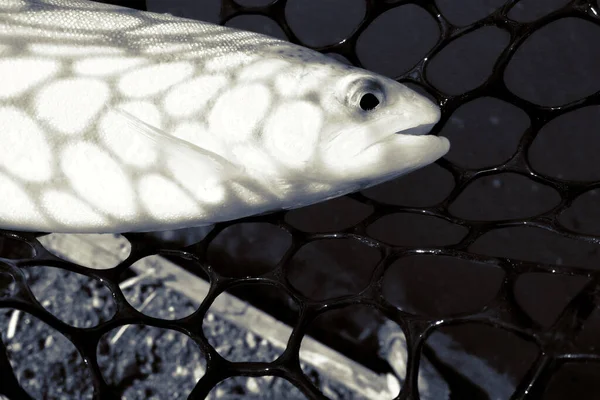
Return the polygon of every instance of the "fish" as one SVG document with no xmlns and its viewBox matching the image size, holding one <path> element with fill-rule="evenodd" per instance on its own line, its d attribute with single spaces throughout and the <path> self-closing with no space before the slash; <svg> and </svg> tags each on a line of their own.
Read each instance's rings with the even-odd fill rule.
<svg viewBox="0 0 600 400">
<path fill-rule="evenodd" d="M 317 51 L 269 36 L 210 23 L 83 0 L 1 0 L 0 13 L 0 230 L 69 233 L 113 233 L 162 231 L 201 226 L 305 206 L 359 191 L 431 164 L 447 153 L 450 147 L 448 139 L 430 133 L 442 116 L 438 104 L 391 78 L 347 64 Z"/>
</svg>

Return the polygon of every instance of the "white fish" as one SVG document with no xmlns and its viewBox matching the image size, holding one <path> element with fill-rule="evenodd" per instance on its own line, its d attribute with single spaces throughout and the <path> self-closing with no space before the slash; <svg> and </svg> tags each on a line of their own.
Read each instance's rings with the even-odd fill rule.
<svg viewBox="0 0 600 400">
<path fill-rule="evenodd" d="M 439 108 L 423 96 L 386 77 L 346 65 L 314 51 L 263 35 L 186 19 L 79 0 L 1 0 L 0 7 L 0 229 L 78 233 L 99 233 L 164 230 L 204 225 L 277 210 L 303 206 L 359 190 L 393 178 L 434 162 L 449 150 L 448 139 L 427 134 L 440 118 Z"/>
</svg>

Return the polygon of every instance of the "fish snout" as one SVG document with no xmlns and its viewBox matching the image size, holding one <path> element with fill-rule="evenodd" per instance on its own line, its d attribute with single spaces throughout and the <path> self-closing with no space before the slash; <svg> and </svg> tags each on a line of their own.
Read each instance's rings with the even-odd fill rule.
<svg viewBox="0 0 600 400">
<path fill-rule="evenodd" d="M 414 135 L 427 135 L 440 120 L 441 116 L 441 110 L 438 105 L 426 97 L 405 86 L 396 103 L 397 111 L 393 113 L 401 117 L 402 122 L 398 126 L 397 134 Z"/>
</svg>

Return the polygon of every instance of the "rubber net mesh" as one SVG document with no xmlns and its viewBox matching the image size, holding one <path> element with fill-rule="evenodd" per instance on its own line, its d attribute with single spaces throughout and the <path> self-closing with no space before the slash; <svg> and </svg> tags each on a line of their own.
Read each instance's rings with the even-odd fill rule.
<svg viewBox="0 0 600 400">
<path fill-rule="evenodd" d="M 508 396 L 513 399 L 540 398 L 560 373 L 562 385 L 572 389 L 573 378 L 582 385 L 593 373 L 586 368 L 599 360 L 595 335 L 586 335 L 586 326 L 598 323 L 598 247 L 600 239 L 598 228 L 580 229 L 563 218 L 577 201 L 600 188 L 600 180 L 569 180 L 531 168 L 532 145 L 541 130 L 562 116 L 600 103 L 600 92 L 559 106 L 539 106 L 513 93 L 504 80 L 506 68 L 523 43 L 536 32 L 561 19 L 577 18 L 598 27 L 597 2 L 581 0 L 556 5 L 555 10 L 531 22 L 518 22 L 507 17 L 518 1 L 510 1 L 473 23 L 460 27 L 451 24 L 435 1 L 368 1 L 360 26 L 336 44 L 312 48 L 343 56 L 350 62 L 363 67 L 357 53 L 358 39 L 378 17 L 411 3 L 435 20 L 441 34 L 428 53 L 397 80 L 420 87 L 442 106 L 443 115 L 435 133 L 439 133 L 459 108 L 479 98 L 494 98 L 513 105 L 529 117 L 529 124 L 519 132 L 514 151 L 501 162 L 476 168 L 465 168 L 448 157 L 436 162 L 435 170 L 453 176 L 453 185 L 439 202 L 423 207 L 394 204 L 369 193 L 352 194 L 334 204 L 339 207 L 352 203 L 349 213 L 356 216 L 352 225 L 316 232 L 302 230 L 302 215 L 291 211 L 221 224 L 196 243 L 165 242 L 146 234 L 125 234 L 132 251 L 112 269 L 94 270 L 61 259 L 48 252 L 40 241 L 47 235 L 0 231 L 0 307 L 9 310 L 20 310 L 31 317 L 16 323 L 25 331 L 33 316 L 68 338 L 85 361 L 96 398 L 119 397 L 99 366 L 104 337 L 125 324 L 141 324 L 186 334 L 201 350 L 207 365 L 188 398 L 205 398 L 218 383 L 235 376 L 275 376 L 289 381 L 308 398 L 326 398 L 315 379 L 301 366 L 300 347 L 308 333 L 379 374 L 395 370 L 402 385 L 397 398 L 419 398 L 419 367 L 425 381 L 424 362 L 431 366 L 452 398 L 490 398 L 482 388 L 501 378 L 488 376 L 472 379 L 474 367 L 462 365 L 441 350 L 443 340 L 432 341 L 436 331 L 461 342 L 466 353 L 486 354 L 489 364 L 510 353 L 512 362 L 497 361 L 495 368 L 500 377 L 519 371 Z M 257 362 L 234 362 L 213 346 L 203 330 L 211 305 L 224 290 L 236 293 L 294 327 L 286 346 L 277 359 Z M 198 308 L 186 317 L 172 320 L 151 317 L 130 305 L 121 286 L 134 262 L 157 253 L 210 281 L 210 290 Z M 474 31 L 490 26 L 510 34 L 494 62 L 491 75 L 474 89 L 453 96 L 441 91 L 428 80 L 428 67 L 444 49 Z M 111 291 L 116 307 L 113 315 L 85 326 L 71 324 L 59 317 L 60 304 L 50 305 L 36 298 L 28 271 L 37 266 L 49 266 L 91 277 Z M 481 218 L 458 218 L 451 205 L 473 184 L 505 174 L 525 178 L 535 187 L 554 190 L 555 202 L 544 210 L 510 219 L 485 215 Z M 283 230 L 292 240 L 272 266 L 262 270 L 227 253 L 247 250 L 227 248 L 223 233 L 261 224 Z M 12 366 L 9 358 L 19 351 L 10 345 L 11 327 L 6 323 L 0 345 L 0 393 L 11 399 L 29 398 L 23 387 L 32 373 Z M 229 0 L 223 0 L 220 12 L 222 24 L 244 15 L 264 15 L 275 21 L 291 41 L 303 44 L 286 19 L 286 0 L 251 7 Z M 360 272 L 365 285 L 326 296 L 311 296 L 335 274 L 344 275 L 344 261 Z M 527 239 L 522 230 L 538 228 L 542 233 L 528 252 L 505 256 L 485 253 L 486 246 L 506 240 L 507 235 L 520 242 Z M 356 255 L 343 246 L 330 254 L 341 257 L 342 270 L 332 269 L 337 260 L 311 258 L 306 249 L 324 242 L 353 242 L 358 248 Z M 60 370 L 61 360 L 40 361 L 34 354 L 49 346 L 48 337 L 32 337 L 28 363 L 56 364 L 57 384 L 72 385 L 75 378 Z M 389 215 L 399 219 L 391 225 L 409 226 L 413 233 L 387 240 L 373 226 Z M 344 318 L 357 317 L 370 341 L 344 340 Z M 534 257 L 541 243 L 551 242 L 577 256 L 567 259 Z M 431 241 L 447 228 L 443 223 L 453 224 L 458 233 L 453 243 Z M 377 333 L 369 330 L 358 314 L 366 309 L 378 315 Z M 419 232 L 420 220 L 410 220 L 415 216 L 441 221 Z M 537 311 L 554 309 L 552 317 L 541 320 L 531 316 Z M 410 193 L 411 178 L 404 177 L 388 185 L 398 184 Z M 553 285 L 553 277 L 572 279 L 568 285 Z M 522 283 L 534 278 L 547 283 L 541 287 Z M 473 197 L 465 208 L 474 210 L 482 205 Z M 583 225 L 589 227 L 595 216 L 582 215 Z M 224 246 L 219 254 L 210 251 L 215 241 Z M 560 294 L 558 301 L 545 299 L 549 293 Z M 403 342 L 401 349 L 392 345 L 401 334 Z M 128 369 L 147 362 L 138 357 Z M 255 246 L 270 246 L 275 239 L 271 238 Z M 459 331 L 464 327 L 480 326 L 485 329 Z M 563 149 L 589 155 L 586 149 Z M 392 282 L 405 279 L 403 290 Z M 529 301 L 517 299 L 525 289 Z M 414 175 L 438 184 L 429 175 Z M 352 398 L 352 394 L 337 394 L 337 398 Z M 371 210 L 360 217 L 363 205 Z M 499 336 L 514 338 L 508 341 L 497 340 Z M 281 294 L 269 296 L 269 288 Z M 57 279 L 46 285 L 61 285 Z M 335 313 L 337 319 L 322 319 Z M 146 377 L 159 371 L 145 371 Z M 267 392 L 257 394 L 268 399 Z"/>
</svg>

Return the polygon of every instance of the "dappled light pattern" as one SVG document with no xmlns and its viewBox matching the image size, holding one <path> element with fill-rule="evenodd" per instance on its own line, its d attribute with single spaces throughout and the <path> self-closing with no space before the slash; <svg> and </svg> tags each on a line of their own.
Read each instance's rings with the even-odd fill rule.
<svg viewBox="0 0 600 400">
<path fill-rule="evenodd" d="M 0 159 L 0 190 L 11 199 L 0 210 L 0 227 L 22 230 L 62 232 L 114 232 L 174 229 L 207 224 L 277 210 L 302 206 L 360 189 L 431 163 L 449 150 L 447 140 L 426 134 L 439 117 L 438 108 L 408 88 L 382 76 L 352 67 L 283 40 L 205 23 L 78 0 L 10 0 L 0 5 L 0 123 L 3 129 L 0 147 L 13 149 Z M 372 110 L 361 109 L 361 98 L 366 94 L 378 97 L 378 106 Z"/>
<path fill-rule="evenodd" d="M 312 39 L 288 24 L 291 0 L 222 0 L 220 24 L 248 23 L 256 14 L 277 24 L 289 43 L 190 21 L 174 23 L 172 16 L 129 12 L 115 19 L 114 7 L 83 1 L 61 13 L 68 0 L 0 0 L 0 221 L 19 222 L 0 233 L 0 398 L 24 399 L 45 389 L 76 398 L 259 398 L 496 399 L 584 398 L 597 394 L 600 320 L 600 231 L 597 130 L 600 98 L 597 76 L 600 3 L 596 0 L 465 0 L 460 8 L 451 0 L 366 1 L 364 17 L 341 42 L 320 38 L 318 51 L 344 61 L 340 65 L 290 44 Z M 400 130 L 423 134 L 413 117 L 427 104 L 380 77 L 356 74 L 347 64 L 380 70 L 431 98 L 442 109 L 432 135 L 395 135 Z M 448 135 L 455 150 L 427 167 L 375 187 L 359 190 L 434 160 L 424 147 L 439 135 Z M 71 227 L 88 231 L 165 229 L 242 217 L 248 218 L 175 230 L 84 235 L 65 233 Z M 63 271 L 62 278 L 31 281 L 31 273 L 50 267 Z M 406 120 L 377 118 L 396 98 Z M 164 11 L 185 15 L 184 0 L 156 1 Z M 366 92 L 383 101 L 373 111 L 357 111 Z M 180 265 L 160 276 L 160 261 Z M 265 212 L 317 203 L 294 211 Z M 204 13 L 219 0 L 202 2 Z M 58 349 L 58 331 L 68 346 Z M 26 232 L 46 227 L 52 234 Z M 86 313 L 102 306 L 94 319 Z M 81 274 L 88 284 L 75 285 Z"/>
</svg>

